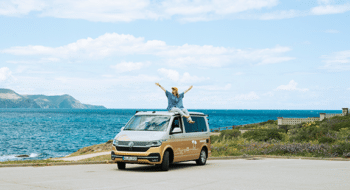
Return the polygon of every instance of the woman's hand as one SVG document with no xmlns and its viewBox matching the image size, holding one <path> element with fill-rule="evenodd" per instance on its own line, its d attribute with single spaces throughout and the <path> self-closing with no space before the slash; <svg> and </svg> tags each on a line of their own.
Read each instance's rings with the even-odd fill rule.
<svg viewBox="0 0 350 190">
<path fill-rule="evenodd" d="M 154 83 L 162 89 L 162 90 L 166 92 L 166 90 L 158 83 Z"/>
<path fill-rule="evenodd" d="M 192 85 L 188 88 L 190 89 L 188 89 L 183 93 L 186 93 L 190 90 L 192 89 L 193 85 Z"/>
</svg>

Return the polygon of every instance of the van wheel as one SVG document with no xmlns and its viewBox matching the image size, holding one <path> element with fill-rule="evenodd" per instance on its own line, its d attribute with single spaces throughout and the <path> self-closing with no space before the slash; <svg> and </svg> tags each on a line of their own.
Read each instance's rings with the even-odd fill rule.
<svg viewBox="0 0 350 190">
<path fill-rule="evenodd" d="M 196 161 L 197 165 L 205 165 L 207 160 L 207 158 L 206 153 L 204 149 L 202 149 L 200 155 L 199 159 L 197 160 Z"/>
<path fill-rule="evenodd" d="M 164 155 L 163 156 L 163 160 L 160 166 L 160 169 L 163 171 L 168 171 L 169 169 L 169 151 L 165 151 Z"/>
<path fill-rule="evenodd" d="M 126 163 L 124 162 L 117 162 L 118 168 L 118 169 L 123 170 L 126 168 Z"/>
</svg>

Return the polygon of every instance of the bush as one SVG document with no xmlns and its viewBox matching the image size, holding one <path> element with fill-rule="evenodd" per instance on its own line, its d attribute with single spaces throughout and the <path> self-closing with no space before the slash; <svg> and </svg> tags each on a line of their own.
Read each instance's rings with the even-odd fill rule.
<svg viewBox="0 0 350 190">
<path fill-rule="evenodd" d="M 288 133 L 290 136 L 290 142 L 295 142 L 293 141 L 300 142 L 308 142 L 318 140 L 322 137 L 329 137 L 334 135 L 334 132 L 330 131 L 328 128 L 322 127 L 319 126 L 319 122 L 308 122 L 310 123 L 305 123 L 301 124 L 301 129 L 300 127 L 299 129 L 300 125 L 295 125 L 294 128 L 289 130 Z"/>
<path fill-rule="evenodd" d="M 280 134 L 282 138 L 281 141 L 285 142 L 289 142 L 289 135 L 284 132 L 279 132 L 279 134 Z"/>
<path fill-rule="evenodd" d="M 330 129 L 334 131 L 338 131 L 342 128 L 350 128 L 350 115 L 346 115 L 348 116 L 337 116 L 323 120 L 321 125 L 319 126 L 324 127 Z"/>
<path fill-rule="evenodd" d="M 331 128 L 333 129 L 331 130 L 338 131 L 343 128 L 350 128 L 350 121 L 346 121 L 348 122 L 345 122 L 334 124 L 335 125 Z"/>
<path fill-rule="evenodd" d="M 270 124 L 277 125 L 278 124 L 277 120 L 267 120 L 269 121 L 261 122 L 260 125 Z"/>
<path fill-rule="evenodd" d="M 235 138 L 241 135 L 241 131 L 238 130 L 238 129 L 235 129 L 231 130 L 224 130 L 220 132 L 220 138 L 230 139 Z"/>
<path fill-rule="evenodd" d="M 336 145 L 333 145 L 331 150 L 334 155 L 338 156 L 342 156 L 346 154 L 350 153 L 350 143 L 348 142 L 342 142 Z"/>
<path fill-rule="evenodd" d="M 252 130 L 248 131 L 243 134 L 243 137 L 249 139 L 247 140 L 264 141 L 271 140 L 273 139 L 278 140 L 282 140 L 283 136 L 279 133 L 282 132 L 284 132 L 284 130 L 276 129 L 255 129 L 257 130 Z"/>
<path fill-rule="evenodd" d="M 216 135 L 211 135 L 210 138 L 210 142 L 213 143 L 214 143 L 220 140 L 220 137 Z"/>
<path fill-rule="evenodd" d="M 318 139 L 319 144 L 320 143 L 332 143 L 336 141 L 334 138 L 324 136 Z"/>
<path fill-rule="evenodd" d="M 339 130 L 338 137 L 339 139 L 348 140 L 350 140 L 350 128 L 342 128 Z"/>
</svg>

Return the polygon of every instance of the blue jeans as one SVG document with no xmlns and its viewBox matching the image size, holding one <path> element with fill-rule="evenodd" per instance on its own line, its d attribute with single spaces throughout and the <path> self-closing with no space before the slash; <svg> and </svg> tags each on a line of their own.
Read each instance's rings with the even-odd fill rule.
<svg viewBox="0 0 350 190">
<path fill-rule="evenodd" d="M 174 107 L 172 108 L 171 108 L 170 112 L 175 112 L 173 113 L 177 112 L 182 116 L 186 115 L 184 116 L 190 116 L 188 110 L 185 108 L 179 109 L 181 108 Z M 191 121 L 192 121 L 191 117 L 190 117 L 186 120 Z"/>
</svg>

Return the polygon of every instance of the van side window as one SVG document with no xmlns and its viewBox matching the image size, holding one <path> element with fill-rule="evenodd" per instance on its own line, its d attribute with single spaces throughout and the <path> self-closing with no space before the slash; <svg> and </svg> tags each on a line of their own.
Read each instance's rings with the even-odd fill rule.
<svg viewBox="0 0 350 190">
<path fill-rule="evenodd" d="M 179 128 L 181 131 L 176 133 L 182 133 L 183 132 L 181 122 L 181 118 L 179 117 L 175 117 L 172 124 L 170 132 L 172 132 L 175 128 Z"/>
<path fill-rule="evenodd" d="M 189 122 L 184 122 L 186 133 L 199 132 L 206 132 L 207 130 L 206 122 L 205 121 L 204 117 L 192 117 L 192 120 L 196 122 L 193 124 L 187 123 Z"/>
</svg>

